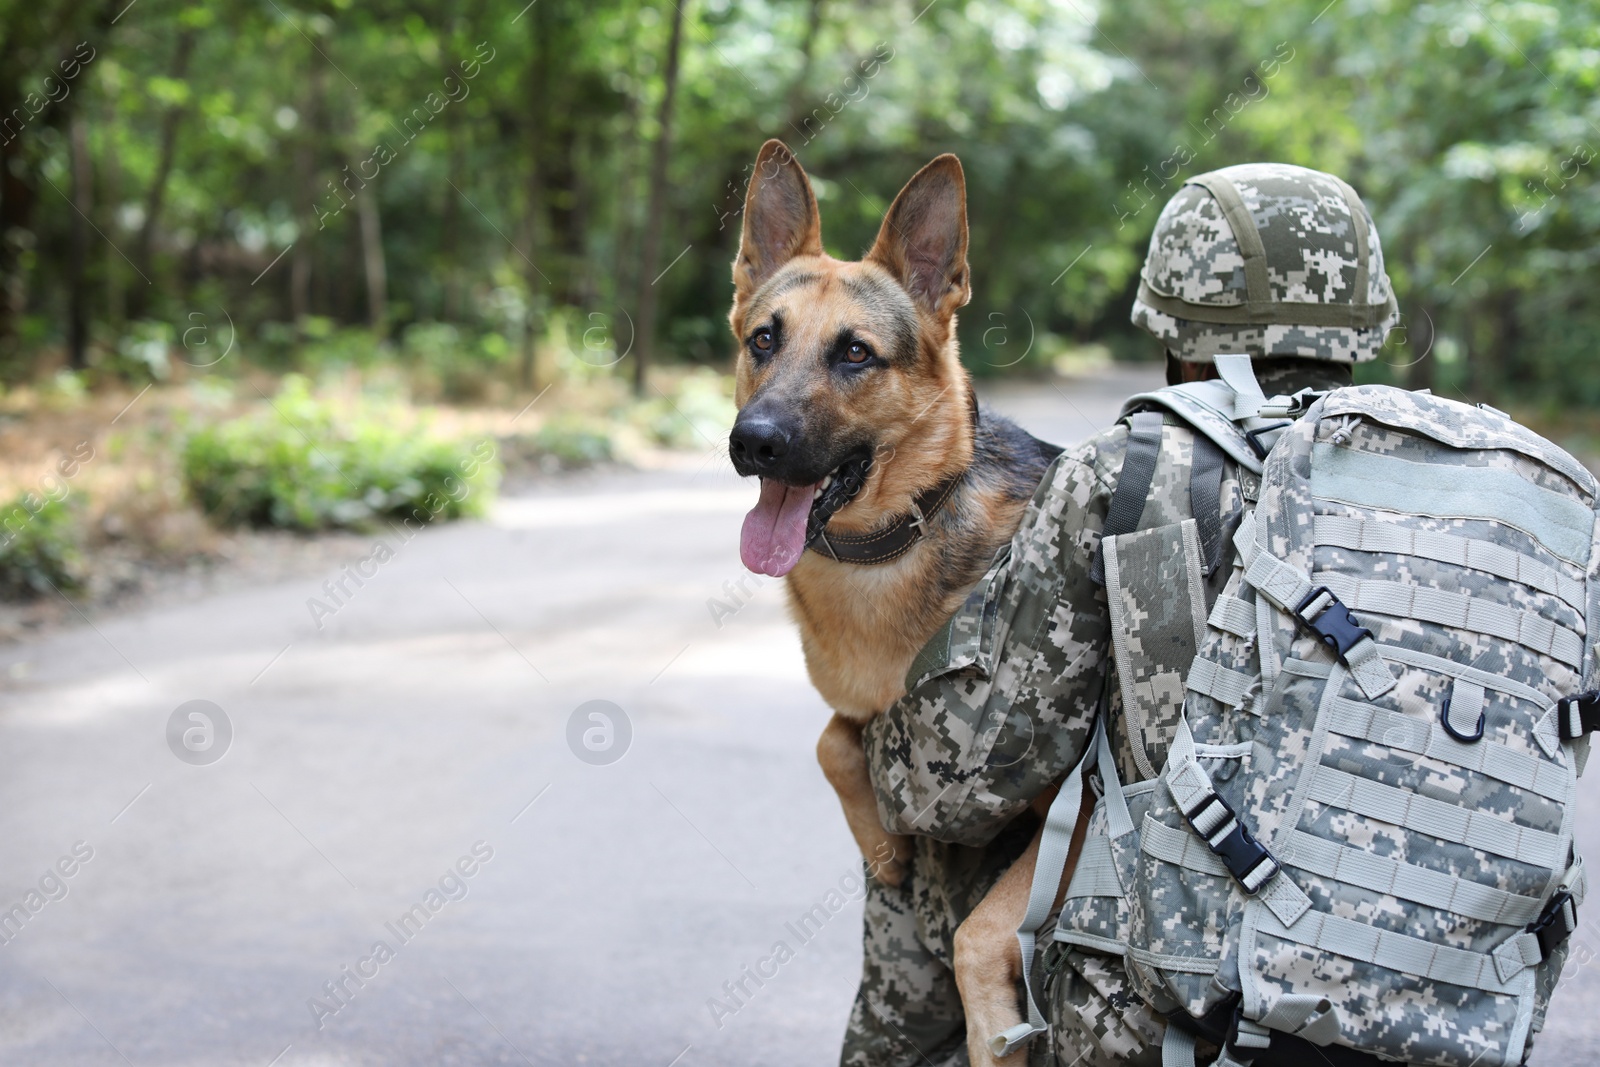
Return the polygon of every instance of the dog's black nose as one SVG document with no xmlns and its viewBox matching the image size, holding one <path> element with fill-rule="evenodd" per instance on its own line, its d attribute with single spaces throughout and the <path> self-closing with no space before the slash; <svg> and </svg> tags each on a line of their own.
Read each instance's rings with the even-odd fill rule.
<svg viewBox="0 0 1600 1067">
<path fill-rule="evenodd" d="M 774 466 L 788 453 L 791 441 L 789 432 L 775 421 L 766 417 L 757 416 L 738 419 L 730 435 L 730 454 L 736 465 L 742 465 L 758 471 L 767 470 Z"/>
</svg>

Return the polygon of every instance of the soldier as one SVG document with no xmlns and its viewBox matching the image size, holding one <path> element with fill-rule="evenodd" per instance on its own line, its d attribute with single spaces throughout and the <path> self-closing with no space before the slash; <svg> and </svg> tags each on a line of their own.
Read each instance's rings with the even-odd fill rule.
<svg viewBox="0 0 1600 1067">
<path fill-rule="evenodd" d="M 1184 700 L 1183 676 L 1194 653 L 1193 611 L 1208 612 L 1227 577 L 1226 546 L 1259 479 L 1152 398 L 1108 431 L 1064 453 L 1046 473 L 1012 544 L 913 665 L 906 695 L 865 730 L 867 751 L 885 827 L 917 839 L 910 875 L 898 889 L 872 884 L 867 897 L 863 975 L 842 1054 L 843 1067 L 967 1063 L 965 1028 L 952 970 L 956 929 L 1009 866 L 1032 847 L 1039 821 L 1029 806 L 1080 763 L 1100 712 L 1122 783 L 1147 781 L 1158 775 Z M 1375 226 L 1353 189 L 1332 175 L 1288 165 L 1252 163 L 1192 178 L 1165 206 L 1152 236 L 1131 321 L 1164 345 L 1169 384 L 1214 377 L 1213 356 L 1247 352 L 1266 396 L 1320 392 L 1350 384 L 1353 363 L 1374 359 L 1397 314 Z M 1093 902 L 1069 901 L 1061 922 L 1083 926 L 1076 944 L 1044 940 L 1044 984 L 1053 1042 L 1031 1041 L 1028 1064 L 1160 1065 L 1165 1024 L 1127 984 L 1121 956 L 1093 950 Z M 1119 549 L 1121 614 L 1136 613 L 1146 645 L 1165 641 L 1163 653 L 1119 656 L 1121 631 L 1108 600 L 1101 538 L 1147 532 Z M 1203 608 L 1184 590 L 1182 552 L 1193 541 L 1203 565 Z"/>
</svg>

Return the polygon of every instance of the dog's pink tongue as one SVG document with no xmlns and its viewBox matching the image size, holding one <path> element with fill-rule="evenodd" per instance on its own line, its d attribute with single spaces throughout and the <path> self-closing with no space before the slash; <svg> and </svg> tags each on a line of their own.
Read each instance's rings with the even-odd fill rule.
<svg viewBox="0 0 1600 1067">
<path fill-rule="evenodd" d="M 741 559 L 749 570 L 775 577 L 784 576 L 795 566 L 804 550 L 807 520 L 817 484 L 791 487 L 773 479 L 761 478 L 760 500 L 744 519 L 741 540 Z"/>
</svg>

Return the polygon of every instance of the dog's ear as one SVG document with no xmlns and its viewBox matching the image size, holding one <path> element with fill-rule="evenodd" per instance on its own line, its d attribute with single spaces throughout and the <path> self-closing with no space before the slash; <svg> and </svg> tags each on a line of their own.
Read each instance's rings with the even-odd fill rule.
<svg viewBox="0 0 1600 1067">
<path fill-rule="evenodd" d="M 945 153 L 932 161 L 908 181 L 890 208 L 867 257 L 892 273 L 924 309 L 944 320 L 969 301 L 971 292 L 967 260 L 968 236 L 963 168 L 956 156 Z"/>
<path fill-rule="evenodd" d="M 755 292 L 782 265 L 798 255 L 822 255 L 819 212 L 810 181 L 789 148 L 782 141 L 769 139 L 759 151 L 747 189 L 740 246 L 733 267 L 733 280 L 739 294 L 747 296 Z"/>
</svg>

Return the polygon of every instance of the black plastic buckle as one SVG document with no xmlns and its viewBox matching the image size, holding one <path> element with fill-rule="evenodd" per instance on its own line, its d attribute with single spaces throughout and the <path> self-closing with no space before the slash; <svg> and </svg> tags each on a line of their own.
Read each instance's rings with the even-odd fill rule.
<svg viewBox="0 0 1600 1067">
<path fill-rule="evenodd" d="M 1562 699 L 1557 702 L 1558 716 L 1558 734 L 1563 741 L 1572 741 L 1590 732 L 1600 729 L 1600 691 L 1591 691 Z M 1577 708 L 1579 718 L 1578 731 L 1574 733 L 1569 730 L 1570 709 Z"/>
<path fill-rule="evenodd" d="M 1294 617 L 1342 660 L 1351 649 L 1362 640 L 1373 638 L 1371 631 L 1361 626 L 1345 605 L 1324 586 L 1313 589 L 1295 608 Z M 1329 603 L 1313 619 L 1304 613 L 1320 596 L 1327 596 Z"/>
<path fill-rule="evenodd" d="M 1183 814 L 1191 826 L 1206 842 L 1208 847 L 1224 864 L 1246 895 L 1253 896 L 1276 876 L 1280 869 L 1278 862 L 1266 847 L 1260 844 L 1227 801 L 1214 791 Z M 1226 812 L 1226 819 L 1212 823 L 1217 827 L 1232 822 L 1232 829 L 1219 841 L 1213 842 L 1212 837 L 1196 824 L 1195 818 L 1214 803 Z M 1264 864 L 1270 865 L 1270 870 L 1251 885 L 1250 876 Z"/>
<path fill-rule="evenodd" d="M 1290 427 L 1294 423 L 1287 421 L 1244 432 L 1244 436 L 1259 459 L 1265 459 L 1270 452 L 1270 448 L 1263 445 L 1260 439 L 1261 437 Z"/>
<path fill-rule="evenodd" d="M 1576 906 L 1570 891 L 1563 889 L 1553 896 L 1537 919 L 1525 929 L 1536 936 L 1540 946 L 1542 958 L 1548 960 L 1551 955 L 1576 929 Z M 1568 911 L 1569 905 L 1571 909 L 1570 918 Z"/>
</svg>

